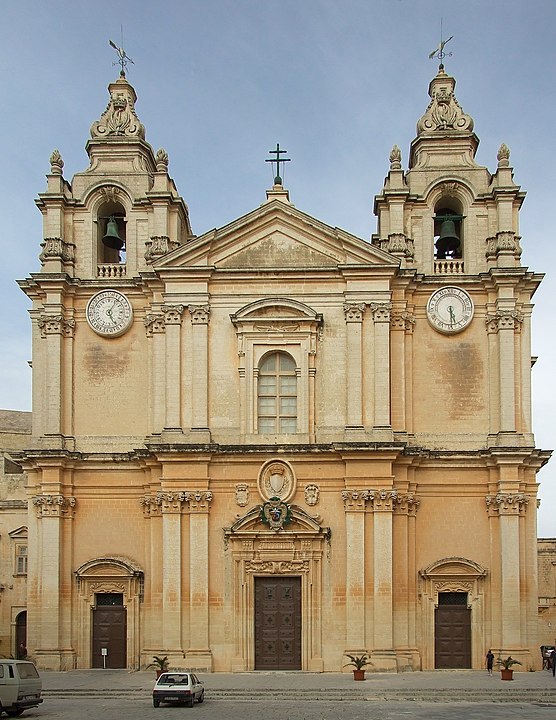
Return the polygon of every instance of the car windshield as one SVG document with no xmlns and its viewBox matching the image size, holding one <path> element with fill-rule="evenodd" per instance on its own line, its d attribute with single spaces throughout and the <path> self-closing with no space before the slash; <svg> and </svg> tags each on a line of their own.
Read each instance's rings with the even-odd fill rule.
<svg viewBox="0 0 556 720">
<path fill-rule="evenodd" d="M 182 684 L 189 685 L 189 677 L 187 674 L 183 675 L 169 674 L 162 674 L 158 681 L 159 685 Z"/>
</svg>

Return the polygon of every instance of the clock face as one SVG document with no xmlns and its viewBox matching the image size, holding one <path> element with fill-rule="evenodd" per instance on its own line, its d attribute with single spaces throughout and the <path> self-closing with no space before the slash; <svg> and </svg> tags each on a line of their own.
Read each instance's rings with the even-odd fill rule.
<svg viewBox="0 0 556 720">
<path fill-rule="evenodd" d="M 447 334 L 453 334 L 461 331 L 469 325 L 473 317 L 474 309 L 472 299 L 466 291 L 458 287 L 448 286 L 435 291 L 430 297 L 427 306 L 427 316 L 431 325 L 440 332 Z"/>
<path fill-rule="evenodd" d="M 123 334 L 131 325 L 133 318 L 133 313 L 131 305 L 126 296 L 119 292 L 114 290 L 104 290 L 97 293 L 89 300 L 86 310 L 86 315 L 88 323 L 95 332 L 106 337 L 116 337 Z"/>
</svg>

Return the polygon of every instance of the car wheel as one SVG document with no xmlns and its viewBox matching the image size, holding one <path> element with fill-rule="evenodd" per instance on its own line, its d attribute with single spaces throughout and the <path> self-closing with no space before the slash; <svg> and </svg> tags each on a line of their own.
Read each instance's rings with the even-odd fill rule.
<svg viewBox="0 0 556 720">
<path fill-rule="evenodd" d="M 160 701 L 156 699 L 153 699 L 153 705 L 156 709 L 157 708 L 160 706 Z"/>
<path fill-rule="evenodd" d="M 198 699 L 198 704 L 203 703 L 204 699 L 204 690 L 202 690 Z"/>
<path fill-rule="evenodd" d="M 188 703 L 188 707 L 193 707 L 194 703 L 194 695 L 192 695 Z"/>
</svg>

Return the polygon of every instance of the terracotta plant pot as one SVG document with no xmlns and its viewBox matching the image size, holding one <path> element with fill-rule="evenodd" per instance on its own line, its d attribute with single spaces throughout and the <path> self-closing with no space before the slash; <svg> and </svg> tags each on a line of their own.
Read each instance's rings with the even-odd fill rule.
<svg viewBox="0 0 556 720">
<path fill-rule="evenodd" d="M 507 669 L 501 668 L 501 679 L 504 680 L 513 680 L 513 669 Z"/>
<path fill-rule="evenodd" d="M 354 671 L 353 669 L 354 680 L 359 681 L 365 680 L 365 670 L 363 669 L 355 669 Z"/>
</svg>

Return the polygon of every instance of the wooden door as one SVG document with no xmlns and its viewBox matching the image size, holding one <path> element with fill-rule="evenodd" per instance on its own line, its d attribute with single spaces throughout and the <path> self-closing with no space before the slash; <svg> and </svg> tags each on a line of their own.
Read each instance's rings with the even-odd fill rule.
<svg viewBox="0 0 556 720">
<path fill-rule="evenodd" d="M 301 670 L 301 577 L 282 577 L 274 578 L 261 577 L 255 579 L 255 670 Z"/>
<path fill-rule="evenodd" d="M 99 604 L 97 599 L 97 605 L 93 611 L 92 668 L 99 668 L 104 667 L 114 669 L 127 667 L 127 661 L 126 634 L 127 636 L 126 609 L 122 604 L 106 605 Z M 103 655 L 102 649 L 106 649 L 106 656 Z M 104 665 L 104 656 L 107 660 Z"/>
<path fill-rule="evenodd" d="M 439 604 L 435 611 L 435 669 L 452 669 L 471 668 L 471 611 L 467 606 L 467 593 L 439 593 Z"/>
</svg>

